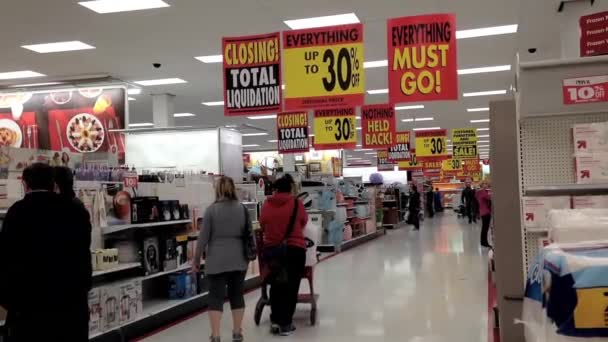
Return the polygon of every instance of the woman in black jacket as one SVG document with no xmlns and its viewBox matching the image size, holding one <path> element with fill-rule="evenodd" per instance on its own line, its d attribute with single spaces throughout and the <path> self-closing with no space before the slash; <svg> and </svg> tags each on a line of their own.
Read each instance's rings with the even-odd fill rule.
<svg viewBox="0 0 608 342">
<path fill-rule="evenodd" d="M 409 198 L 408 209 L 409 215 L 408 219 L 408 223 L 414 225 L 414 230 L 419 230 L 419 226 L 420 222 L 419 220 L 419 216 L 421 205 L 420 193 L 419 193 L 415 184 L 411 184 L 411 190 Z"/>
</svg>

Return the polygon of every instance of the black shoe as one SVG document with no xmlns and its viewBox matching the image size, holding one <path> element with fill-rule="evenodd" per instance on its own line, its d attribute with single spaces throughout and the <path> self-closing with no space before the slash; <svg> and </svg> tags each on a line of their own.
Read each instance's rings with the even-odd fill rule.
<svg viewBox="0 0 608 342">
<path fill-rule="evenodd" d="M 290 324 L 290 325 L 282 327 L 280 327 L 279 335 L 282 336 L 290 336 L 296 329 L 296 327 L 292 324 Z"/>
<path fill-rule="evenodd" d="M 270 332 L 271 334 L 275 335 L 279 335 L 280 331 L 280 327 L 279 325 L 275 323 L 271 323 Z"/>
</svg>

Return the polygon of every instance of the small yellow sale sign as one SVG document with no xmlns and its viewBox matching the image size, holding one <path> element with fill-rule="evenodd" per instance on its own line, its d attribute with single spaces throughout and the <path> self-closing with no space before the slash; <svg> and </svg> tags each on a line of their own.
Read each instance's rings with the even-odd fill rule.
<svg viewBox="0 0 608 342">
<path fill-rule="evenodd" d="M 329 149 L 354 149 L 357 143 L 356 126 L 356 112 L 354 108 L 344 108 L 340 109 L 333 109 L 319 110 L 315 111 L 313 120 L 314 132 L 315 135 L 313 141 L 314 148 L 318 150 Z"/>
<path fill-rule="evenodd" d="M 417 131 L 415 134 L 416 151 L 418 159 L 421 160 L 437 159 L 442 160 L 448 158 L 447 141 L 447 129 L 436 129 L 434 130 Z"/>
<path fill-rule="evenodd" d="M 453 154 L 455 158 L 468 159 L 474 159 L 478 158 L 477 141 L 477 130 L 474 128 L 462 128 L 460 129 L 453 129 L 452 134 Z"/>
</svg>

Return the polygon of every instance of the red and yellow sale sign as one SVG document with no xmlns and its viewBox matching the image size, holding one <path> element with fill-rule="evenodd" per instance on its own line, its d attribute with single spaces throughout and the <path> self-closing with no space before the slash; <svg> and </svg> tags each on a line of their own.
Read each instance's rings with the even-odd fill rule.
<svg viewBox="0 0 608 342">
<path fill-rule="evenodd" d="M 354 149 L 357 143 L 356 126 L 356 113 L 355 108 L 342 108 L 340 109 L 328 109 L 318 110 L 314 112 L 314 130 L 315 136 L 313 140 L 314 148 L 318 150 L 335 149 Z"/>
<path fill-rule="evenodd" d="M 416 149 L 412 149 L 410 152 L 410 158 L 408 161 L 404 161 L 398 162 L 398 167 L 400 171 L 418 171 L 418 170 L 422 171 L 423 169 L 423 165 L 417 161 L 416 154 Z"/>
<path fill-rule="evenodd" d="M 418 160 L 442 160 L 448 158 L 447 141 L 447 129 L 434 129 L 432 130 L 417 131 L 415 134 L 415 140 Z"/>
<path fill-rule="evenodd" d="M 389 161 L 388 158 L 388 151 L 386 150 L 378 150 L 377 153 L 377 170 L 380 171 L 390 171 L 394 170 L 395 165 L 394 163 Z"/>
<path fill-rule="evenodd" d="M 362 148 L 387 148 L 391 147 L 395 144 L 396 124 L 394 105 L 379 105 L 361 106 Z"/>
<path fill-rule="evenodd" d="M 365 87 L 363 67 L 364 57 L 363 24 L 355 24 L 302 30 L 283 31 L 284 66 L 286 87 L 285 104 L 286 110 L 350 107 L 363 105 Z"/>
<path fill-rule="evenodd" d="M 389 103 L 395 103 L 440 100 L 458 100 L 457 54 L 456 39 L 456 23 L 454 14 L 433 14 L 389 19 L 387 23 L 387 30 L 389 97 Z"/>
<path fill-rule="evenodd" d="M 238 37 L 226 37 L 222 39 L 223 49 L 224 105 L 225 116 L 248 115 L 256 115 L 271 112 L 281 111 L 282 90 L 281 67 L 280 32 L 261 35 Z"/>
<path fill-rule="evenodd" d="M 293 112 L 281 113 L 277 115 L 277 135 L 278 153 L 286 153 L 309 152 L 308 120 L 308 112 L 304 111 L 300 112 Z"/>
<path fill-rule="evenodd" d="M 404 131 L 402 132 L 396 132 L 395 137 L 395 144 L 388 149 L 388 160 L 392 162 L 402 162 L 411 160 L 410 143 L 410 131 Z"/>
</svg>

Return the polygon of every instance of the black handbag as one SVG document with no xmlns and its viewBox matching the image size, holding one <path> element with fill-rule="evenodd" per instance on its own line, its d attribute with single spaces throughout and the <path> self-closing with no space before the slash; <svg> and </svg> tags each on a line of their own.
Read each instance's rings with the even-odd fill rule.
<svg viewBox="0 0 608 342">
<path fill-rule="evenodd" d="M 294 197 L 294 207 L 286 233 L 284 238 L 280 244 L 276 246 L 268 247 L 264 248 L 264 258 L 270 269 L 270 280 L 279 283 L 288 283 L 288 275 L 286 261 L 288 243 L 287 243 L 290 236 L 293 231 L 298 210 L 298 199 Z"/>
<path fill-rule="evenodd" d="M 257 256 L 257 250 L 254 233 L 252 227 L 249 212 L 245 206 L 243 206 L 245 213 L 245 227 L 243 235 L 243 239 L 244 255 L 247 261 L 252 261 L 256 260 Z"/>
</svg>

